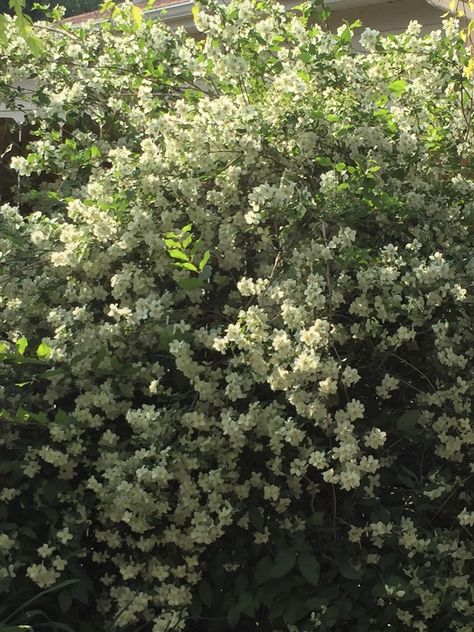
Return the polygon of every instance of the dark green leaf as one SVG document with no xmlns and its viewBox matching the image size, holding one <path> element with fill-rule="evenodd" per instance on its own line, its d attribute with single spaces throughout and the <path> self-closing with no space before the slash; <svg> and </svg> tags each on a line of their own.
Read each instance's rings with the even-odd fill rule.
<svg viewBox="0 0 474 632">
<path fill-rule="evenodd" d="M 314 512 L 310 518 L 308 520 L 308 524 L 315 526 L 323 526 L 324 522 L 324 512 Z"/>
<path fill-rule="evenodd" d="M 239 609 L 235 606 L 232 606 L 229 610 L 227 614 L 227 621 L 228 625 L 232 628 L 237 624 L 240 618 L 240 613 Z"/>
<path fill-rule="evenodd" d="M 276 579 L 282 577 L 286 575 L 291 571 L 295 564 L 296 560 L 297 552 L 292 549 L 288 549 L 279 553 L 275 559 L 272 566 L 270 575 L 272 579 Z"/>
<path fill-rule="evenodd" d="M 339 562 L 338 567 L 340 574 L 345 578 L 351 580 L 359 579 L 360 575 L 359 571 L 347 561 L 344 560 Z"/>
<path fill-rule="evenodd" d="M 241 594 L 238 599 L 237 606 L 240 611 L 250 617 L 254 617 L 256 608 L 253 596 L 249 591 L 246 591 Z"/>
<path fill-rule="evenodd" d="M 191 619 L 197 619 L 201 616 L 202 608 L 202 603 L 199 597 L 195 596 L 192 602 L 189 614 Z"/>
<path fill-rule="evenodd" d="M 61 409 L 59 409 L 56 413 L 54 419 L 54 423 L 57 424 L 65 426 L 71 425 L 74 421 L 69 415 L 68 413 Z"/>
<path fill-rule="evenodd" d="M 327 627 L 333 627 L 337 622 L 339 618 L 339 610 L 337 606 L 333 604 L 326 611 L 323 616 L 323 621 Z"/>
<path fill-rule="evenodd" d="M 66 613 L 70 608 L 72 604 L 73 600 L 70 590 L 67 590 L 69 589 L 61 591 L 58 595 L 58 602 L 62 613 Z"/>
<path fill-rule="evenodd" d="M 317 610 L 321 609 L 322 606 L 327 606 L 329 602 L 328 598 L 322 597 L 312 597 L 306 601 L 305 604 L 306 608 L 310 611 L 313 610 Z"/>
<path fill-rule="evenodd" d="M 319 582 L 320 572 L 320 564 L 312 554 L 308 553 L 303 553 L 298 556 L 298 567 L 302 575 L 308 582 L 314 586 L 317 586 Z"/>
<path fill-rule="evenodd" d="M 329 157 L 325 157 L 322 156 L 318 157 L 315 160 L 318 164 L 324 167 L 331 167 L 332 165 L 332 161 Z"/>
<path fill-rule="evenodd" d="M 36 533 L 29 527 L 22 527 L 19 531 L 19 532 L 27 537 L 34 539 L 35 539 L 38 537 Z"/>
<path fill-rule="evenodd" d="M 185 290 L 189 291 L 202 288 L 204 285 L 203 279 L 196 277 L 191 278 L 184 278 L 177 281 L 178 286 Z"/>
<path fill-rule="evenodd" d="M 84 604 L 89 604 L 89 596 L 85 587 L 82 583 L 80 583 L 71 587 L 70 591 L 74 599 L 76 599 Z"/>
<path fill-rule="evenodd" d="M 239 595 L 244 592 L 248 585 L 248 579 L 246 575 L 242 573 L 241 572 L 236 579 L 234 588 L 236 595 Z"/>
<path fill-rule="evenodd" d="M 201 599 L 204 604 L 209 607 L 212 605 L 213 595 L 212 588 L 208 581 L 202 580 L 198 587 L 198 592 Z"/>
<path fill-rule="evenodd" d="M 418 421 L 420 417 L 420 412 L 417 410 L 410 410 L 405 413 L 400 417 L 398 419 L 396 425 L 398 430 L 404 434 L 411 435 L 416 433 L 416 426 Z"/>
<path fill-rule="evenodd" d="M 257 564 L 255 568 L 254 575 L 257 585 L 263 584 L 271 578 L 271 572 L 273 564 L 271 557 L 263 557 Z"/>
<path fill-rule="evenodd" d="M 269 613 L 269 621 L 272 622 L 282 616 L 288 607 L 289 601 L 289 597 L 285 595 L 285 596 L 280 597 L 276 600 Z"/>
<path fill-rule="evenodd" d="M 286 610 L 284 616 L 286 623 L 293 624 L 302 619 L 307 615 L 309 611 L 306 606 L 304 601 L 296 596 L 291 596 Z"/>
<path fill-rule="evenodd" d="M 249 511 L 249 519 L 250 523 L 253 527 L 259 531 L 263 531 L 264 527 L 264 518 L 261 509 L 257 507 L 251 507 Z"/>
</svg>

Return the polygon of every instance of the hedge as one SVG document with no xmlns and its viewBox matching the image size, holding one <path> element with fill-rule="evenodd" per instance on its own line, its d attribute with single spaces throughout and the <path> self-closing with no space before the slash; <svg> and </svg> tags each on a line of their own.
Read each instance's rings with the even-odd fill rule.
<svg viewBox="0 0 474 632">
<path fill-rule="evenodd" d="M 33 54 L 10 21 L 0 56 L 0 99 L 14 101 L 21 79 L 36 79 L 28 122 L 32 135 L 24 154 L 12 157 L 10 168 L 20 181 L 0 210 L 0 390 L 2 429 L 0 440 L 0 578 L 2 631 L 23 624 L 38 630 L 187 632 L 240 630 L 305 632 L 472 631 L 473 613 L 473 298 L 473 81 L 465 71 L 469 56 L 455 20 L 446 20 L 442 30 L 423 36 L 414 21 L 402 34 L 385 36 L 367 28 L 359 38 L 365 54 L 355 53 L 354 38 L 361 24 L 344 25 L 332 35 L 318 19 L 318 2 L 288 10 L 269 0 L 242 0 L 226 6 L 211 2 L 195 6 L 194 15 L 202 40 L 147 20 L 129 3 L 100 25 L 71 27 L 59 22 L 34 26 L 42 45 Z"/>
</svg>

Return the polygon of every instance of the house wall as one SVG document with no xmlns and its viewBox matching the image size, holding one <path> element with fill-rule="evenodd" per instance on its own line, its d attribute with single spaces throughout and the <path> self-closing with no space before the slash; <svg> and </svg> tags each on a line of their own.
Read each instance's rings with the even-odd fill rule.
<svg viewBox="0 0 474 632">
<path fill-rule="evenodd" d="M 393 0 L 387 3 L 361 6 L 356 8 L 349 8 L 333 11 L 330 20 L 330 28 L 338 28 L 344 21 L 353 22 L 358 19 L 363 22 L 364 26 L 378 30 L 383 33 L 398 33 L 404 30 L 411 20 L 415 20 L 423 25 L 422 34 L 440 28 L 443 10 L 432 6 L 425 0 Z"/>
<path fill-rule="evenodd" d="M 364 26 L 376 29 L 383 33 L 397 33 L 403 31 L 411 20 L 417 20 L 423 25 L 422 34 L 441 27 L 441 17 L 444 11 L 443 7 L 436 8 L 430 5 L 427 0 L 326 0 L 328 7 L 333 11 L 329 21 L 330 28 L 335 29 L 346 21 L 350 23 L 358 19 L 362 21 Z M 194 32 L 191 11 L 192 2 L 185 0 L 174 2 L 170 0 L 160 0 L 156 2 L 157 8 L 149 12 L 155 17 L 162 17 L 173 26 L 183 25 L 192 33 Z M 4 117 L 13 118 L 21 124 L 23 116 L 21 112 L 5 112 L 8 108 L 0 103 L 0 120 Z M 164 5 L 172 5 L 165 16 L 160 13 Z M 301 0 L 291 1 L 282 1 L 290 7 L 301 2 Z M 442 5 L 447 0 L 435 0 Z M 353 44 L 357 49 L 357 40 Z M 81 16 L 73 19 L 77 21 Z"/>
</svg>

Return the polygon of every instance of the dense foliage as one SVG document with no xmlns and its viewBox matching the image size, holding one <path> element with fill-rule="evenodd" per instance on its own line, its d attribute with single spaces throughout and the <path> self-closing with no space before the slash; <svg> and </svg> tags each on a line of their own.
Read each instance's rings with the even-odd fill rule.
<svg viewBox="0 0 474 632">
<path fill-rule="evenodd" d="M 41 9 L 36 8 L 35 5 L 48 5 L 52 7 L 59 5 L 65 8 L 65 16 L 74 16 L 85 12 L 97 10 L 101 5 L 103 0 L 58 0 L 50 2 L 44 2 L 36 0 L 24 0 L 24 13 L 34 19 L 38 19 L 43 17 L 44 13 Z M 10 8 L 9 0 L 0 0 L 0 13 L 14 13 Z"/>
<path fill-rule="evenodd" d="M 14 102 L 24 80 L 36 78 L 29 121 L 31 138 L 24 155 L 10 161 L 19 179 L 0 211 L 0 331 L 1 341 L 0 530 L 0 620 L 8 627 L 22 623 L 79 632 L 114 630 L 242 630 L 471 632 L 473 615 L 472 399 L 473 387 L 473 84 L 464 71 L 469 57 L 454 20 L 445 22 L 444 30 L 421 38 L 416 22 L 400 35 L 384 37 L 369 29 L 360 37 L 367 54 L 353 54 L 353 24 L 330 34 L 310 20 L 311 6 L 287 13 L 273 1 L 239 0 L 227 8 L 211 5 L 194 13 L 204 39 L 196 41 L 157 22 L 147 23 L 128 5 L 102 26 L 36 28 L 43 45 L 35 58 L 12 25 L 0 53 L 0 100 Z"/>
</svg>

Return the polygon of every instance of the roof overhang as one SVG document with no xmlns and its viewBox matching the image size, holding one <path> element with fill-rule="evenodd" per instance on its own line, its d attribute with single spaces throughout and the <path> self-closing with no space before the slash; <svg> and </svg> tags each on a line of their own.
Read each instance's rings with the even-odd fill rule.
<svg viewBox="0 0 474 632">
<path fill-rule="evenodd" d="M 172 27 L 183 26 L 190 32 L 196 31 L 192 15 L 193 0 L 188 1 L 172 3 L 166 6 L 161 6 L 147 10 L 146 13 L 147 17 L 154 19 L 161 19 L 167 24 Z M 364 6 L 386 4 L 394 0 L 326 0 L 325 5 L 329 10 L 334 11 L 356 8 Z M 301 0 L 280 0 L 283 5 L 288 8 L 301 4 Z"/>
<path fill-rule="evenodd" d="M 196 32 L 195 26 L 192 16 L 192 8 L 195 0 L 156 0 L 154 8 L 146 8 L 145 2 L 138 0 L 134 1 L 145 13 L 147 18 L 160 19 L 171 27 L 174 28 L 181 26 L 185 27 L 188 32 L 192 33 Z M 328 9 L 334 12 L 366 6 L 385 4 L 398 0 L 326 0 L 325 5 Z M 64 21 L 74 24 L 80 24 L 91 21 L 100 22 L 107 19 L 107 16 L 102 16 L 98 10 L 93 12 L 82 14 L 69 18 Z M 288 8 L 301 4 L 301 0 L 280 0 L 281 3 Z M 221 0 L 223 3 L 228 4 L 230 0 Z"/>
<path fill-rule="evenodd" d="M 451 0 L 427 0 L 428 3 L 437 9 L 447 12 L 452 11 L 451 4 Z M 465 3 L 463 3 L 462 9 L 467 18 L 474 18 L 474 10 Z"/>
</svg>

